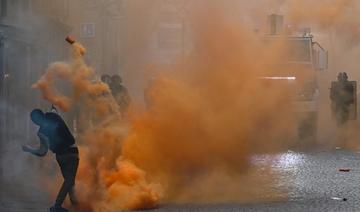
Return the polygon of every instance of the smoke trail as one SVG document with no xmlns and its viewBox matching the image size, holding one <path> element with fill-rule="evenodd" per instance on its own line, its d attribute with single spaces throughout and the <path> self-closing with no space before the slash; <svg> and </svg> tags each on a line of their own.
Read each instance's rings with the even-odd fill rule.
<svg viewBox="0 0 360 212">
<path fill-rule="evenodd" d="M 55 105 L 62 109 L 62 110 L 67 111 L 69 110 L 71 106 L 71 102 L 70 98 L 60 94 L 56 94 L 58 93 L 52 89 L 54 86 L 54 78 L 58 76 L 63 78 L 67 78 L 71 75 L 70 71 L 70 67 L 67 64 L 63 63 L 54 63 L 49 66 L 49 67 L 46 74 L 39 79 L 32 87 L 35 88 L 42 90 L 42 92 L 43 98 L 51 102 Z"/>
<path fill-rule="evenodd" d="M 82 59 L 82 55 L 85 54 L 85 48 L 78 43 L 73 43 L 73 55 L 74 59 L 72 63 L 58 62 L 51 64 L 44 74 L 32 87 L 35 88 L 40 89 L 44 98 L 64 111 L 69 111 L 74 102 L 81 102 L 92 105 L 98 115 L 104 115 L 112 112 L 116 112 L 117 109 L 113 101 L 112 102 L 101 98 L 105 94 L 110 92 L 108 86 L 104 83 L 103 83 L 98 80 L 95 84 L 92 79 L 94 72 L 91 68 L 86 65 Z M 58 78 L 70 82 L 73 91 L 70 97 L 66 96 L 57 91 L 54 82 Z"/>
<path fill-rule="evenodd" d="M 39 81 L 32 86 L 40 90 L 44 98 L 65 111 L 69 111 L 76 104 L 80 104 L 80 113 L 86 116 L 85 122 L 93 123 L 89 125 L 82 123 L 87 129 L 79 135 L 78 140 L 84 145 L 80 145 L 80 153 L 81 161 L 78 177 L 80 181 L 79 186 L 82 194 L 80 198 L 89 201 L 90 198 L 95 203 L 93 206 L 95 211 L 112 211 L 121 208 L 126 208 L 130 209 L 154 207 L 158 202 L 161 196 L 161 186 L 147 182 L 145 172 L 138 168 L 129 161 L 121 159 L 121 146 L 123 137 L 126 135 L 126 124 L 122 120 L 116 104 L 109 94 L 109 89 L 107 85 L 101 82 L 91 80 L 94 76 L 94 71 L 84 63 L 82 56 L 85 52 L 85 48 L 78 43 L 73 44 L 73 56 L 74 60 L 70 63 L 62 62 L 58 62 L 51 64 Z M 72 96 L 68 97 L 61 93 L 56 91 L 55 82 L 57 78 L 64 80 L 70 83 L 73 89 Z"/>
</svg>

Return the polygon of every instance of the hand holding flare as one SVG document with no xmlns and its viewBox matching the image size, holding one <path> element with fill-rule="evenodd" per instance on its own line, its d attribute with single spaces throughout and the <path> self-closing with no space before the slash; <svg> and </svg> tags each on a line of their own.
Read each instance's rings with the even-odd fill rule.
<svg viewBox="0 0 360 212">
<path fill-rule="evenodd" d="M 69 44 L 73 45 L 77 45 L 76 39 L 72 36 L 70 35 L 65 38 L 65 39 Z M 84 56 L 86 52 L 85 48 L 76 48 L 80 50 L 80 52 L 79 52 L 81 56 Z"/>
</svg>

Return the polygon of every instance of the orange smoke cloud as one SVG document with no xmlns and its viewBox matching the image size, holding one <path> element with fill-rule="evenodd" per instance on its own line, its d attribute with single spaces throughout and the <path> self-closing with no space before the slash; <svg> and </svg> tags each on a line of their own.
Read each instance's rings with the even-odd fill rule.
<svg viewBox="0 0 360 212">
<path fill-rule="evenodd" d="M 127 133 L 127 124 L 120 118 L 110 118 L 110 120 L 103 121 L 96 127 L 83 133 L 80 139 L 83 143 L 80 149 L 82 162 L 80 166 L 78 175 L 79 187 L 82 192 L 82 199 L 91 200 L 93 207 L 95 211 L 115 211 L 120 208 L 133 209 L 153 208 L 157 205 L 162 196 L 162 188 L 159 184 L 149 183 L 145 172 L 134 165 L 131 161 L 125 160 L 121 157 L 122 142 Z"/>
<path fill-rule="evenodd" d="M 266 46 L 259 36 L 239 25 L 234 19 L 228 20 L 220 14 L 226 12 L 215 8 L 218 3 L 213 2 L 210 9 L 194 16 L 194 53 L 184 60 L 186 64 L 175 65 L 166 73 L 159 74 L 149 91 L 151 106 L 145 111 L 133 110 L 129 123 L 116 114 L 117 110 L 112 104 L 110 99 L 100 95 L 109 90 L 104 84 L 91 82 L 90 77 L 95 73 L 84 64 L 81 55 L 84 50 L 75 45 L 74 62 L 69 65 L 69 73 L 64 76 L 74 87 L 73 95 L 70 99 L 75 102 L 85 99 L 81 112 L 87 121 L 91 120 L 90 126 L 78 137 L 81 142 L 80 148 L 81 162 L 78 175 L 79 187 L 83 199 L 91 202 L 95 211 L 113 211 L 119 208 L 138 209 L 155 207 L 160 201 L 209 201 L 228 200 L 241 201 L 245 193 L 251 193 L 251 186 L 257 188 L 274 182 L 257 183 L 249 179 L 257 179 L 251 171 L 250 157 L 257 153 L 278 151 L 287 148 L 296 134 L 296 118 L 292 110 L 291 101 L 293 94 L 292 86 L 289 82 L 276 84 L 260 79 L 265 76 L 283 74 L 285 70 L 278 65 L 283 63 L 284 49 L 282 41 Z M 36 84 L 42 91 L 46 99 L 54 103 L 57 96 L 53 93 L 53 73 L 49 69 L 43 78 Z M 331 8 L 329 12 L 320 13 L 324 16 L 341 17 L 342 12 Z M 308 76 L 305 71 L 297 73 L 299 81 L 305 81 Z M 324 26 L 332 25 L 335 19 L 330 22 L 323 22 Z M 293 19 L 298 20 L 303 16 L 294 14 Z M 95 107 L 97 112 L 94 118 L 92 113 Z M 55 73 L 61 72 L 59 68 L 55 68 Z M 298 72 L 293 68 L 291 74 Z"/>
<path fill-rule="evenodd" d="M 353 0 L 328 0 L 318 1 L 304 0 L 300 1 L 296 0 L 285 0 L 280 3 L 284 9 L 284 14 L 292 25 L 303 27 L 316 27 L 328 33 L 336 33 L 338 39 L 337 39 L 336 43 L 345 41 L 347 47 L 355 44 L 359 44 L 360 40 L 360 31 L 358 26 L 360 23 L 360 17 L 359 13 L 360 7 L 360 2 Z"/>
<path fill-rule="evenodd" d="M 111 96 L 108 86 L 101 82 L 91 80 L 94 75 L 94 71 L 84 63 L 82 56 L 85 52 L 85 48 L 78 43 L 73 43 L 73 59 L 72 63 L 59 62 L 51 64 L 40 80 L 33 85 L 33 88 L 39 89 L 42 93 L 44 98 L 65 111 L 69 111 L 75 103 L 80 105 L 80 114 L 83 115 L 85 123 L 80 123 L 86 127 L 79 137 L 82 144 L 80 147 L 80 152 L 81 161 L 78 175 L 79 185 L 81 192 L 80 197 L 86 201 L 93 200 L 90 204 L 95 211 L 112 211 L 122 208 L 134 209 L 143 208 L 151 208 L 157 205 L 162 195 L 162 190 L 160 185 L 151 183 L 147 181 L 145 172 L 135 166 L 132 162 L 121 159 L 121 151 L 122 141 L 126 134 L 127 130 L 127 126 L 122 119 L 117 105 Z M 72 87 L 72 96 L 68 97 L 56 91 L 55 82 L 57 78 L 69 82 Z"/>
<path fill-rule="evenodd" d="M 71 74 L 70 66 L 68 64 L 57 62 L 59 63 L 55 63 L 51 64 L 46 72 L 46 74 L 41 77 L 36 83 L 32 85 L 32 88 L 36 88 L 41 90 L 42 92 L 43 98 L 56 105 L 60 108 L 65 111 L 68 111 L 70 108 L 72 103 L 71 99 L 63 95 L 57 93 L 54 88 L 54 78 L 57 77 L 63 78 L 68 78 Z"/>
<path fill-rule="evenodd" d="M 295 133 L 295 120 L 290 104 L 291 91 L 287 85 L 273 84 L 261 80 L 262 76 L 279 73 L 275 68 L 282 60 L 281 48 L 276 45 L 265 48 L 260 38 L 251 32 L 241 27 L 235 27 L 231 21 L 225 20 L 211 12 L 213 18 L 200 19 L 196 26 L 196 54 L 187 59 L 187 65 L 180 65 L 173 68 L 172 72 L 158 77 L 149 93 L 151 101 L 151 106 L 148 111 L 137 116 L 131 124 L 129 135 L 124 141 L 122 157 L 133 162 L 137 166 L 146 171 L 150 178 L 157 182 L 161 182 L 165 189 L 165 200 L 170 201 L 176 201 L 180 199 L 188 201 L 197 201 L 211 192 L 213 180 L 208 181 L 208 191 L 187 189 L 200 179 L 217 171 L 224 173 L 232 172 L 233 185 L 249 186 L 237 181 L 245 175 L 251 165 L 249 160 L 252 155 L 261 152 L 277 151 L 287 147 L 290 139 Z M 225 199 L 234 200 L 234 195 L 243 196 L 241 188 L 238 192 L 228 190 L 224 193 L 215 193 L 207 200 Z"/>
<path fill-rule="evenodd" d="M 115 210 L 119 208 L 138 209 L 151 208 L 157 206 L 158 203 L 161 197 L 161 186 L 154 184 L 149 184 L 146 180 L 146 176 L 145 172 L 137 167 L 132 163 L 128 161 L 119 160 L 117 166 L 117 170 L 105 175 L 105 182 L 108 193 L 107 200 L 109 203 Z"/>
<path fill-rule="evenodd" d="M 348 13 L 351 12 L 352 7 L 356 5 L 354 0 L 325 0 L 320 2 L 316 2 L 307 0 L 299 1 L 290 0 L 285 2 L 289 8 L 289 18 L 295 23 L 314 23 L 322 27 L 326 28 L 330 28 L 345 23 L 348 17 Z"/>
<path fill-rule="evenodd" d="M 156 206 L 165 194 L 165 200 L 177 201 L 181 195 L 183 200 L 197 201 L 196 198 L 186 199 L 190 197 L 202 197 L 199 193 L 191 195 L 186 187 L 205 175 L 219 169 L 222 173 L 233 172 L 234 177 L 229 177 L 236 182 L 237 176 L 243 176 L 250 166 L 249 159 L 254 153 L 264 151 L 275 151 L 286 146 L 286 138 L 292 136 L 294 128 L 292 114 L 289 105 L 289 91 L 280 86 L 263 83 L 260 78 L 270 73 L 269 68 L 280 62 L 277 54 L 271 49 L 264 49 L 261 42 L 250 32 L 241 28 L 234 27 L 224 20 L 215 25 L 208 25 L 213 22 L 200 23 L 197 51 L 198 55 L 189 60 L 189 65 L 176 67 L 171 74 L 160 76 L 150 92 L 152 105 L 146 112 L 133 111 L 129 130 L 126 122 L 109 109 L 111 105 L 109 99 L 104 99 L 101 94 L 108 88 L 90 81 L 93 71 L 84 64 L 78 45 L 74 47 L 74 62 L 70 64 L 65 79 L 72 83 L 73 89 L 72 101 L 80 101 L 85 98 L 81 113 L 85 114 L 88 120 L 92 119 L 92 127 L 87 128 L 79 137 L 81 162 L 78 176 L 80 192 L 83 200 L 90 201 L 95 211 L 114 211 L 120 208 L 135 209 L 151 208 Z M 48 70 L 44 77 L 52 81 L 54 76 L 50 73 L 63 73 L 56 68 L 52 71 Z M 94 107 L 98 112 L 100 108 L 105 108 L 106 113 L 96 113 L 95 118 L 90 114 Z M 53 88 L 51 83 L 45 88 Z M 223 40 L 218 42 L 219 35 Z M 217 193 L 212 199 L 216 199 Z"/>
</svg>

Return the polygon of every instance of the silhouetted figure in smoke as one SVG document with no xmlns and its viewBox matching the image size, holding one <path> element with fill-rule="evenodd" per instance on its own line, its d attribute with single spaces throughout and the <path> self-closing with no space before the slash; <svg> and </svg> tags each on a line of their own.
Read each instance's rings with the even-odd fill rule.
<svg viewBox="0 0 360 212">
<path fill-rule="evenodd" d="M 31 113 L 31 120 L 40 127 L 37 134 L 40 139 L 40 148 L 33 148 L 27 145 L 23 145 L 23 151 L 28 152 L 37 156 L 42 157 L 46 155 L 49 149 L 56 155 L 56 159 L 60 167 L 64 181 L 58 194 L 54 206 L 50 208 L 50 211 L 67 211 L 62 205 L 68 193 L 72 204 L 75 205 L 78 203 L 76 198 L 74 189 L 75 185 L 75 179 L 79 162 L 78 149 L 75 144 L 75 139 L 69 130 L 63 119 L 57 114 L 57 110 L 53 107 L 52 112 L 45 113 L 39 109 L 34 109 Z"/>
<path fill-rule="evenodd" d="M 129 94 L 128 91 L 125 86 L 122 85 L 122 80 L 120 76 L 118 75 L 114 75 L 111 77 L 108 75 L 102 75 L 100 80 L 108 85 L 111 91 L 111 93 L 115 100 L 118 105 L 119 105 L 120 111 L 122 114 L 122 115 L 126 114 L 126 113 L 131 102 L 131 99 Z"/>
<path fill-rule="evenodd" d="M 110 88 L 111 80 L 111 76 L 106 74 L 105 74 L 101 76 L 101 81 L 109 85 Z"/>
<path fill-rule="evenodd" d="M 119 106 L 122 114 L 124 114 L 126 113 L 131 102 L 131 99 L 127 89 L 126 88 L 126 87 L 122 85 L 122 80 L 120 76 L 118 75 L 113 75 L 111 78 L 111 82 L 110 87 L 113 97 L 114 95 L 115 100 Z"/>
<path fill-rule="evenodd" d="M 356 82 L 352 81 L 348 81 L 348 77 L 346 73 L 347 72 L 343 72 L 338 74 L 337 79 L 339 79 L 335 82 L 332 82 L 330 93 L 330 98 L 332 102 L 331 108 L 334 115 L 337 121 L 338 125 L 341 125 L 345 123 L 349 120 L 350 116 L 350 107 L 351 105 L 356 103 L 356 98 L 355 100 L 356 92 Z"/>
</svg>

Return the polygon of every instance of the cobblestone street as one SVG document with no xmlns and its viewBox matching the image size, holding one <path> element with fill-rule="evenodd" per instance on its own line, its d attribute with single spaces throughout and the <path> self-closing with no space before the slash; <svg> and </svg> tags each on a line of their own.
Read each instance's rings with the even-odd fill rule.
<svg viewBox="0 0 360 212">
<path fill-rule="evenodd" d="M 281 174 L 279 179 L 278 189 L 284 186 L 288 187 L 290 199 L 286 201 L 266 202 L 261 203 L 241 204 L 232 203 L 226 204 L 162 204 L 157 209 L 149 210 L 154 212 L 177 211 L 212 212 L 229 211 L 287 211 L 360 211 L 360 187 L 359 183 L 360 175 L 360 153 L 340 150 L 333 151 L 306 153 L 287 152 L 283 154 L 267 156 L 259 156 L 254 158 L 255 163 L 259 164 L 266 163 L 270 161 L 278 161 L 272 165 L 272 169 L 277 169 Z M 1 196 L 0 209 L 1 212 L 15 212 L 46 211 L 50 203 L 47 199 L 36 191 L 28 188 L 26 192 L 17 192 L 13 189 L 6 191 L 2 190 Z M 348 172 L 342 172 L 338 170 L 343 168 L 351 170 Z M 276 158 L 281 160 L 273 160 Z M 347 199 L 344 202 L 343 198 Z"/>
</svg>

